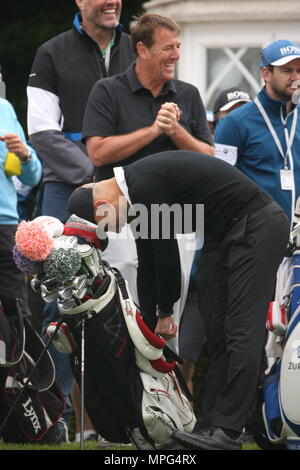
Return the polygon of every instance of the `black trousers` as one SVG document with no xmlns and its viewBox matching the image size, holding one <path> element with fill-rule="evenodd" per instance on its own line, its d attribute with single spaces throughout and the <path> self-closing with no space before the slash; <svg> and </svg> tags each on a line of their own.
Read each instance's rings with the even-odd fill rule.
<svg viewBox="0 0 300 470">
<path fill-rule="evenodd" d="M 217 280 L 215 288 L 215 302 L 211 303 L 211 312 L 204 312 L 209 354 L 209 365 L 206 380 L 206 387 L 202 407 L 201 420 L 213 426 L 218 426 L 241 432 L 244 426 L 254 398 L 258 383 L 265 340 L 265 326 L 268 304 L 272 297 L 278 267 L 285 253 L 289 235 L 289 221 L 281 208 L 274 202 L 244 217 L 235 224 L 219 246 L 218 268 L 215 272 Z"/>
<path fill-rule="evenodd" d="M 13 259 L 12 253 L 15 241 L 15 235 L 18 225 L 0 225 L 0 299 L 3 304 L 10 305 L 11 301 L 14 305 L 14 301 L 17 297 L 23 300 L 24 310 L 27 311 L 26 300 L 26 292 L 24 275 L 17 267 Z M 9 307 L 6 310 L 6 314 L 9 315 Z"/>
</svg>

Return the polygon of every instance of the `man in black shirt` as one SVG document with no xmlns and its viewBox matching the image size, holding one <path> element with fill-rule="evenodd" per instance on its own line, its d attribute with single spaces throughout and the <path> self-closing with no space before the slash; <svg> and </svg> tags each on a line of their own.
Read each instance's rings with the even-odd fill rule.
<svg viewBox="0 0 300 470">
<path fill-rule="evenodd" d="M 188 83 L 175 79 L 175 67 L 180 57 L 180 28 L 172 19 L 154 14 L 145 14 L 139 18 L 131 33 L 133 48 L 138 58 L 125 72 L 98 82 L 94 85 L 87 103 L 83 125 L 83 141 L 86 142 L 89 156 L 96 168 L 96 182 L 113 176 L 113 167 L 117 165 L 126 165 L 153 153 L 175 149 L 191 150 L 213 155 L 214 151 L 212 139 L 208 126 L 205 110 L 198 89 Z"/>
<path fill-rule="evenodd" d="M 226 162 L 205 155 L 187 151 L 170 151 L 149 156 L 123 168 L 115 168 L 115 177 L 75 191 L 69 201 L 69 209 L 80 216 L 109 226 L 110 231 L 114 222 L 116 231 L 120 230 L 122 223 L 128 219 L 133 225 L 136 220 L 134 216 L 135 206 L 140 210 L 144 207 L 147 217 L 144 221 L 147 229 L 142 237 L 136 239 L 138 258 L 138 290 L 141 310 L 150 326 L 156 325 L 155 332 L 167 338 L 175 337 L 177 328 L 173 321 L 172 308 L 180 294 L 181 270 L 177 244 L 174 235 L 180 225 L 176 220 L 168 238 L 164 238 L 160 226 L 153 237 L 149 236 L 153 228 L 152 209 L 157 205 L 180 206 L 183 216 L 185 209 L 189 211 L 192 227 L 197 232 L 201 232 L 203 222 L 205 235 L 220 245 L 220 263 L 219 278 L 216 287 L 216 312 L 213 328 L 215 332 L 208 374 L 216 375 L 218 385 L 211 403 L 209 428 L 198 434 L 175 433 L 174 438 L 187 445 L 203 449 L 238 449 L 242 446 L 240 438 L 257 386 L 265 336 L 265 323 L 268 304 L 271 300 L 277 269 L 284 255 L 289 236 L 289 222 L 283 210 L 251 180 Z M 204 204 L 204 220 L 197 219 L 197 206 Z"/>
<path fill-rule="evenodd" d="M 175 67 L 180 58 L 180 27 L 170 18 L 154 14 L 146 14 L 139 17 L 131 32 L 133 48 L 138 59 L 124 72 L 96 83 L 92 90 L 87 103 L 83 125 L 83 140 L 86 144 L 89 156 L 95 167 L 95 180 L 99 181 L 113 177 L 114 166 L 124 166 L 154 153 L 176 149 L 191 150 L 213 155 L 214 151 L 212 139 L 208 126 L 205 110 L 198 89 L 191 84 L 175 79 Z M 105 260 L 119 269 L 128 282 L 133 296 L 136 300 L 136 269 L 137 257 L 135 243 L 128 236 L 125 241 L 122 233 L 112 241 L 109 233 L 110 242 L 108 248 L 104 254 Z M 193 258 L 192 251 L 183 250 L 184 239 L 179 241 L 183 280 L 181 298 L 174 308 L 175 316 L 179 318 L 183 309 L 188 286 L 190 268 Z M 177 349 L 176 339 L 172 346 Z"/>
</svg>

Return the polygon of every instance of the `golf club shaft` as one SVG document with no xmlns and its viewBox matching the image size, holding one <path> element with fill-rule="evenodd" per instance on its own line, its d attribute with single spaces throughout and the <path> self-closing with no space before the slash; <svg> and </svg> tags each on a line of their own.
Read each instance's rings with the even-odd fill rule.
<svg viewBox="0 0 300 470">
<path fill-rule="evenodd" d="M 80 449 L 83 450 L 84 448 L 84 384 L 85 362 L 85 320 L 83 317 L 81 324 L 81 388 L 81 396 L 80 417 Z"/>
</svg>

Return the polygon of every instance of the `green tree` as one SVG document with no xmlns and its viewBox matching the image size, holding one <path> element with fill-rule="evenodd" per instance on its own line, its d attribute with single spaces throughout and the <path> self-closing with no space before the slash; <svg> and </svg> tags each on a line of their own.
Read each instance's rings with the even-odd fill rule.
<svg viewBox="0 0 300 470">
<path fill-rule="evenodd" d="M 26 131 L 26 111 L 27 107 L 26 88 L 29 74 L 34 56 L 39 45 L 59 33 L 69 29 L 72 25 L 74 15 L 77 11 L 75 0 L 52 0 L 48 2 L 42 2 L 38 0 L 28 0 L 24 2 L 6 2 L 1 6 L 0 27 L 1 34 L 0 49 L 0 58 L 1 72 L 6 85 L 6 97 L 14 106 L 20 121 Z M 146 0 L 123 0 L 123 7 L 121 21 L 126 31 L 128 31 L 130 22 L 133 16 L 143 12 L 142 5 Z"/>
</svg>

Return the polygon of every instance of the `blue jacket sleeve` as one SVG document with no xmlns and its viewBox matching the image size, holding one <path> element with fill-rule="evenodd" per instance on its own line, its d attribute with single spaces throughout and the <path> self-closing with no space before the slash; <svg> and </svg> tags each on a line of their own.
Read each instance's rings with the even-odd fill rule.
<svg viewBox="0 0 300 470">
<path fill-rule="evenodd" d="M 241 139 L 240 128 L 237 124 L 235 120 L 230 114 L 220 120 L 217 125 L 215 131 L 215 143 L 226 145 L 234 146 L 240 149 L 241 145 Z"/>
<path fill-rule="evenodd" d="M 31 157 L 31 161 L 23 163 L 21 161 L 22 172 L 18 179 L 24 184 L 30 186 L 34 186 L 38 184 L 41 178 L 42 174 L 42 166 L 40 160 L 39 160 L 35 151 L 32 147 L 30 147 Z M 15 126 L 15 133 L 19 135 L 23 142 L 26 143 L 24 132 L 19 122 L 16 117 Z"/>
</svg>

